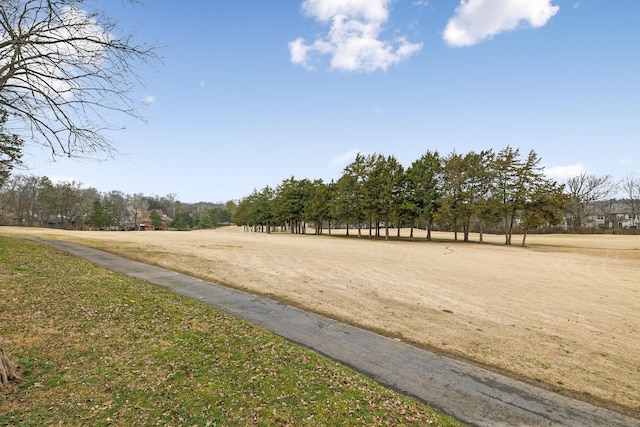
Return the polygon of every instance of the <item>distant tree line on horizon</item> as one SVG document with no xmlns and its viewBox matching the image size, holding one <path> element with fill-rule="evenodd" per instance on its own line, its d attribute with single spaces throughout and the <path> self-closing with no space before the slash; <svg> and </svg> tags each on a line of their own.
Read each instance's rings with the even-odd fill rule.
<svg viewBox="0 0 640 427">
<path fill-rule="evenodd" d="M 211 228 L 230 223 L 236 207 L 234 202 L 230 201 L 225 204 L 204 202 L 196 203 L 181 203 L 175 194 L 168 194 L 164 196 L 148 196 L 141 193 L 129 194 L 116 190 L 102 193 L 94 188 L 88 188 L 76 181 L 53 183 L 48 177 L 14 174 L 0 181 L 0 225 L 41 226 L 68 229 L 137 230 L 143 221 L 150 223 L 156 229 L 167 228 L 163 225 L 182 230 L 197 228 Z"/>
<path fill-rule="evenodd" d="M 490 150 L 460 154 L 453 152 L 445 156 L 429 150 L 406 169 L 392 156 L 359 154 L 344 170 L 340 179 L 328 183 L 318 180 L 288 178 L 275 188 L 267 186 L 250 194 L 239 201 L 187 203 L 180 202 L 175 194 L 158 195 L 126 194 L 118 190 L 102 193 L 75 181 L 54 183 L 47 177 L 6 173 L 0 177 L 0 225 L 42 226 L 72 229 L 137 230 L 143 221 L 157 229 L 173 228 L 178 230 L 205 229 L 233 223 L 253 231 L 271 232 L 276 229 L 292 233 L 306 233 L 309 225 L 317 235 L 338 228 L 361 235 L 390 238 L 390 228 L 410 227 L 412 238 L 416 228 L 426 230 L 426 239 L 430 239 L 432 230 L 452 230 L 457 241 L 459 232 L 467 242 L 470 232 L 478 232 L 481 242 L 486 231 L 505 234 L 505 244 L 510 244 L 514 231 L 523 233 L 525 240 L 528 233 L 559 228 L 571 232 L 592 231 L 588 219 L 611 208 L 611 196 L 622 190 L 632 221 L 631 231 L 636 232 L 640 217 L 640 180 L 632 174 L 616 184 L 609 175 L 599 176 L 583 173 L 561 184 L 545 176 L 540 157 L 533 151 L 522 157 L 518 149 L 508 147 L 497 152 Z"/>
<path fill-rule="evenodd" d="M 307 224 L 313 225 L 315 234 L 322 234 L 324 228 L 346 228 L 347 235 L 355 228 L 360 237 L 365 228 L 371 236 L 390 238 L 390 227 L 408 227 L 413 238 L 415 228 L 426 229 L 426 240 L 431 240 L 431 231 L 435 229 L 453 231 L 455 241 L 462 232 L 464 242 L 469 241 L 469 232 L 477 231 L 481 242 L 486 229 L 505 235 L 505 244 L 510 245 L 514 229 L 523 232 L 523 246 L 528 233 L 561 225 L 569 231 L 579 232 L 600 203 L 613 196 L 618 187 L 609 175 L 601 177 L 583 173 L 561 184 L 545 176 L 540 157 L 533 150 L 523 157 L 518 150 L 509 146 L 499 151 L 488 150 L 463 154 L 454 152 L 442 157 L 437 151 L 428 151 L 405 169 L 394 156 L 360 154 L 346 167 L 338 180 L 328 183 L 318 180 L 287 178 L 274 189 L 268 186 L 254 191 L 240 201 L 233 221 L 248 230 L 268 233 L 275 229 L 285 230 L 291 233 L 306 233 Z M 633 218 L 640 219 L 640 181 L 630 175 L 619 185 L 629 197 Z"/>
</svg>

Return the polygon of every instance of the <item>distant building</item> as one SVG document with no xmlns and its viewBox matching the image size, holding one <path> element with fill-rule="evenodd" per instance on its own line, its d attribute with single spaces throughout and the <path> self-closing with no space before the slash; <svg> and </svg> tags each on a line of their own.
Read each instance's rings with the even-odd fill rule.
<svg viewBox="0 0 640 427">
<path fill-rule="evenodd" d="M 640 224 L 640 212 L 634 212 L 633 206 L 631 202 L 622 200 L 623 201 L 613 200 L 615 201 L 604 202 L 598 205 L 595 213 L 586 218 L 585 224 L 586 228 L 625 229 L 637 228 Z"/>
</svg>

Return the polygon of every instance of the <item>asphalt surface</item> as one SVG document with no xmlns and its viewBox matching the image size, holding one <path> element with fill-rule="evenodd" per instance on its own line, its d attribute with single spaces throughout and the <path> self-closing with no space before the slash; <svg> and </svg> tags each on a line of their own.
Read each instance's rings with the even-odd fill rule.
<svg viewBox="0 0 640 427">
<path fill-rule="evenodd" d="M 428 352 L 395 340 L 272 300 L 160 268 L 133 261 L 99 250 L 68 242 L 43 239 L 33 239 L 88 260 L 113 271 L 137 278 L 205 303 L 269 330 L 291 341 L 309 348 L 355 369 L 385 386 L 417 398 L 465 423 L 483 426 L 640 426 L 640 420 L 535 387 L 478 367 Z"/>
</svg>

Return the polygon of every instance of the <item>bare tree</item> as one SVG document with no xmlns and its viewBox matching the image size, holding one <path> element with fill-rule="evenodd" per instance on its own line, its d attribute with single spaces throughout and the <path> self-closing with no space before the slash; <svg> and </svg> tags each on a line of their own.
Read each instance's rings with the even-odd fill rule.
<svg viewBox="0 0 640 427">
<path fill-rule="evenodd" d="M 568 225 L 575 231 L 586 225 L 586 219 L 596 212 L 598 203 L 605 201 L 614 195 L 616 190 L 616 186 L 610 175 L 598 176 L 584 172 L 579 175 L 568 179 L 566 185 L 571 200 L 569 206 L 567 218 Z"/>
<path fill-rule="evenodd" d="M 45 178 L 29 175 L 16 175 L 14 174 L 5 181 L 2 192 L 5 205 L 10 208 L 14 215 L 17 225 L 26 225 L 33 226 L 39 218 L 41 210 L 39 205 L 40 201 L 41 191 Z"/>
<path fill-rule="evenodd" d="M 126 227 L 129 220 L 130 213 L 127 209 L 127 204 L 126 195 L 122 191 L 114 190 L 104 195 L 104 201 L 110 208 L 112 219 L 110 226 L 115 227 L 120 230 Z"/>
<path fill-rule="evenodd" d="M 637 227 L 640 222 L 640 178 L 632 174 L 630 174 L 623 179 L 620 184 L 621 187 L 624 192 L 625 196 L 628 200 L 629 206 L 631 210 L 632 222 L 633 227 Z"/>
<path fill-rule="evenodd" d="M 116 23 L 81 0 L 3 0 L 0 4 L 0 107 L 20 119 L 21 125 L 34 140 L 51 149 L 52 156 L 91 157 L 101 154 L 113 155 L 116 149 L 103 132 L 115 128 L 111 123 L 114 112 L 138 118 L 136 103 L 130 96 L 133 88 L 139 82 L 137 68 L 153 64 L 157 58 L 154 47 L 135 44 L 132 35 L 119 35 Z"/>
<path fill-rule="evenodd" d="M 134 220 L 134 230 L 140 230 L 141 228 L 140 221 L 142 220 L 143 216 L 148 209 L 148 205 L 149 205 L 147 197 L 141 193 L 137 193 L 130 196 L 128 196 L 129 210 Z"/>
</svg>

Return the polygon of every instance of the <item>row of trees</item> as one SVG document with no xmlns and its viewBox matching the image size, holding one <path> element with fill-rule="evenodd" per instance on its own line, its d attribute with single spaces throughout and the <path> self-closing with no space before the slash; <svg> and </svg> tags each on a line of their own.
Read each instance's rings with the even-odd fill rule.
<svg viewBox="0 0 640 427">
<path fill-rule="evenodd" d="M 76 181 L 54 183 L 47 177 L 16 174 L 8 177 L 0 188 L 0 220 L 10 224 L 32 226 L 49 226 L 70 229 L 78 229 L 133 230 L 139 228 L 142 221 L 149 221 L 154 228 L 160 228 L 165 224 L 179 229 L 202 228 L 212 228 L 224 223 L 230 223 L 235 209 L 235 202 L 230 202 L 225 205 L 205 202 L 193 204 L 179 202 L 175 193 L 164 196 L 149 196 L 139 193 L 129 195 L 117 190 L 102 193 L 93 188 L 88 188 Z"/>
<path fill-rule="evenodd" d="M 586 174 L 570 179 L 566 184 L 560 184 L 544 175 L 540 157 L 533 151 L 522 157 L 518 149 L 507 147 L 499 151 L 488 150 L 463 154 L 453 152 L 445 156 L 429 151 L 405 169 L 394 156 L 358 154 L 353 162 L 346 166 L 341 177 L 336 181 L 286 179 L 275 189 L 268 187 L 254 191 L 240 201 L 234 222 L 249 229 L 269 232 L 275 227 L 283 227 L 293 233 L 304 232 L 306 224 L 314 224 L 316 233 L 322 233 L 323 225 L 346 227 L 347 236 L 351 228 L 357 228 L 359 236 L 366 227 L 371 235 L 380 236 L 383 228 L 385 240 L 389 238 L 390 225 L 411 227 L 411 238 L 415 227 L 426 228 L 426 238 L 431 240 L 431 230 L 436 227 L 453 231 L 457 241 L 459 231 L 468 242 L 471 229 L 479 231 L 481 242 L 487 226 L 505 234 L 505 244 L 510 245 L 515 227 L 524 233 L 523 246 L 528 232 L 542 226 L 551 227 L 565 222 L 572 228 L 581 228 L 594 203 L 608 197 L 615 188 L 609 176 L 601 177 Z"/>
</svg>

